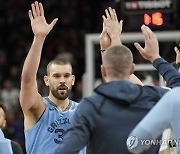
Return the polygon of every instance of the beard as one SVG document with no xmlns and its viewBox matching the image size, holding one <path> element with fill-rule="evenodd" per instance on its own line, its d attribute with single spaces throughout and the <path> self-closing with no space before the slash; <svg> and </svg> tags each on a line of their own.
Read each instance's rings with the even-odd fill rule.
<svg viewBox="0 0 180 154">
<path fill-rule="evenodd" d="M 56 99 L 61 100 L 65 100 L 67 97 L 68 99 L 68 97 L 70 94 L 72 87 L 72 86 L 68 88 L 68 87 L 64 85 L 62 85 L 58 86 L 55 90 L 55 88 L 50 87 L 50 90 L 52 94 Z M 60 90 L 63 89 L 62 91 Z"/>
</svg>

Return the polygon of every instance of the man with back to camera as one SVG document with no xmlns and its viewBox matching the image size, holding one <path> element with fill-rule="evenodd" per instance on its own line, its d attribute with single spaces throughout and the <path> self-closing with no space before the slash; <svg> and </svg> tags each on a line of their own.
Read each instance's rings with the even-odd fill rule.
<svg viewBox="0 0 180 154">
<path fill-rule="evenodd" d="M 88 144 L 87 148 L 88 154 L 118 154 L 116 153 L 128 154 L 129 152 L 126 146 L 126 140 L 130 132 L 136 125 L 168 90 L 162 87 L 146 86 L 139 86 L 129 82 L 129 75 L 133 73 L 134 69 L 133 59 L 131 51 L 126 46 L 120 45 L 114 45 L 105 50 L 102 56 L 102 60 L 101 73 L 103 78 L 106 83 L 101 85 L 95 89 L 92 95 L 83 99 L 75 112 L 72 123 L 72 125 L 65 136 L 63 141 L 56 151 L 56 154 L 66 153 L 64 154 L 77 154 L 84 145 Z M 180 85 L 180 76 L 173 66 L 160 57 L 158 42 L 156 37 L 148 27 L 143 25 L 141 29 L 143 33 L 145 41 L 145 48 L 143 48 L 137 43 L 134 44 L 144 58 L 152 62 L 155 67 L 170 85 L 171 88 Z M 106 17 L 104 20 L 107 31 L 110 37 L 114 36 L 112 27 L 114 27 L 117 22 L 115 11 L 110 8 L 108 12 L 106 9 Z M 153 148 L 152 148 L 144 153 L 154 153 Z M 111 21 L 116 21 L 115 23 Z"/>
</svg>

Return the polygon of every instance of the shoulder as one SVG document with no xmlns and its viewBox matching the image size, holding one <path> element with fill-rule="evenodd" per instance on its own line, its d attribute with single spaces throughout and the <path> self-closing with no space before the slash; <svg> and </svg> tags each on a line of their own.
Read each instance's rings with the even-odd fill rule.
<svg viewBox="0 0 180 154">
<path fill-rule="evenodd" d="M 72 100 L 70 100 L 70 104 L 69 109 L 74 110 L 76 109 L 79 104 L 79 103 L 76 102 Z"/>
<path fill-rule="evenodd" d="M 103 96 L 98 94 L 99 93 L 93 92 L 93 94 L 91 96 L 87 97 L 86 97 L 81 101 L 85 101 L 89 102 L 94 103 L 98 101 L 99 103 L 102 99 L 103 100 L 104 97 Z"/>
<path fill-rule="evenodd" d="M 104 98 L 103 96 L 98 94 L 95 92 L 93 92 L 93 94 L 91 96 L 85 97 L 81 100 L 79 104 L 80 104 L 79 107 L 83 109 L 87 108 L 85 109 L 90 110 L 92 107 L 94 111 L 95 108 L 95 110 L 99 110 L 100 106 L 101 108 L 101 103 L 103 102 Z"/>
<path fill-rule="evenodd" d="M 179 103 L 180 97 L 179 93 L 180 91 L 180 87 L 176 87 L 174 88 L 167 93 L 163 98 L 163 99 L 167 101 L 167 100 L 170 102 L 167 102 L 172 104 L 173 103 L 180 105 Z"/>
<path fill-rule="evenodd" d="M 153 86 L 145 85 L 141 87 L 144 89 L 142 90 L 148 93 L 148 95 L 159 95 L 160 97 L 170 90 L 171 89 L 167 87 Z"/>
<path fill-rule="evenodd" d="M 22 148 L 21 147 L 19 143 L 11 140 L 11 147 L 12 145 L 13 154 L 23 154 Z"/>
</svg>

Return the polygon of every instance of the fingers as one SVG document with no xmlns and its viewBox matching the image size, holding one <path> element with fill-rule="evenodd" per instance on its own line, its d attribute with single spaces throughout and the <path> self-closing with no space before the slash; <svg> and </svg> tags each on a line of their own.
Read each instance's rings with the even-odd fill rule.
<svg viewBox="0 0 180 154">
<path fill-rule="evenodd" d="M 114 18 L 117 22 L 118 20 L 117 15 L 115 9 L 113 9 L 114 14 Z"/>
<path fill-rule="evenodd" d="M 107 33 L 107 29 L 106 24 L 107 26 L 107 20 L 105 16 L 104 15 L 102 16 L 103 20 L 103 27 L 102 34 L 106 34 Z"/>
<path fill-rule="evenodd" d="M 40 13 L 41 16 L 44 16 L 44 11 L 42 3 L 39 3 Z"/>
<path fill-rule="evenodd" d="M 136 48 L 140 53 L 142 56 L 142 54 L 144 51 L 144 50 L 139 43 L 134 43 L 134 45 Z"/>
<path fill-rule="evenodd" d="M 149 39 L 148 33 L 147 29 L 145 25 L 142 25 L 141 28 L 141 30 L 144 36 L 144 39 L 147 40 Z"/>
<path fill-rule="evenodd" d="M 157 40 L 156 36 L 155 35 L 151 30 L 150 28 L 144 25 L 142 25 L 141 28 L 142 32 L 144 36 L 145 42 L 152 40 Z"/>
<path fill-rule="evenodd" d="M 36 0 L 35 4 L 35 8 L 37 16 L 40 16 L 40 11 L 39 4 Z"/>
<path fill-rule="evenodd" d="M 111 19 L 117 21 L 118 21 L 117 16 L 115 9 L 112 9 L 110 6 L 109 8 L 105 10 L 106 17 L 109 19 Z"/>
<path fill-rule="evenodd" d="M 179 52 L 179 51 L 177 47 L 174 47 L 174 51 L 176 52 L 177 55 Z"/>
<path fill-rule="evenodd" d="M 29 15 L 31 14 L 32 16 L 33 17 L 35 18 L 39 16 L 44 16 L 44 9 L 43 9 L 42 3 L 39 3 L 36 0 L 35 3 L 31 4 L 31 8 L 32 8 L 32 10 L 31 13 L 29 12 Z M 32 19 L 32 18 L 29 18 Z M 30 17 L 30 16 L 29 16 Z"/>
<path fill-rule="evenodd" d="M 58 18 L 55 18 L 50 24 L 50 28 L 52 29 L 58 20 Z"/>
<path fill-rule="evenodd" d="M 30 20 L 34 20 L 33 19 L 32 11 L 30 9 L 28 12 Z"/>
<path fill-rule="evenodd" d="M 115 13 L 117 12 L 113 11 L 114 10 L 110 7 L 109 6 L 109 11 L 111 19 L 115 20 L 116 16 L 115 18 Z"/>
<path fill-rule="evenodd" d="M 106 8 L 105 13 L 107 18 L 110 18 L 110 15 L 107 9 Z"/>
<path fill-rule="evenodd" d="M 103 32 L 105 30 L 106 20 L 105 16 L 104 15 L 102 16 L 103 20 Z"/>
<path fill-rule="evenodd" d="M 120 20 L 119 24 L 122 31 L 123 24 L 123 20 Z"/>
<path fill-rule="evenodd" d="M 37 16 L 36 9 L 35 10 L 35 5 L 33 4 L 31 5 L 32 9 L 32 13 L 34 18 L 38 17 Z"/>
</svg>

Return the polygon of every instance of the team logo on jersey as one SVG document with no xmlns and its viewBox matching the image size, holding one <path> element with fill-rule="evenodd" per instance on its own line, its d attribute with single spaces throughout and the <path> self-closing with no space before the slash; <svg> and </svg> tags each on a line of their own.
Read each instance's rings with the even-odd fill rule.
<svg viewBox="0 0 180 154">
<path fill-rule="evenodd" d="M 47 130 L 51 133 L 56 129 L 60 127 L 62 125 L 66 124 L 70 124 L 70 119 L 68 118 L 64 118 L 60 117 L 60 118 L 55 120 L 55 121 L 51 123 Z"/>
</svg>

